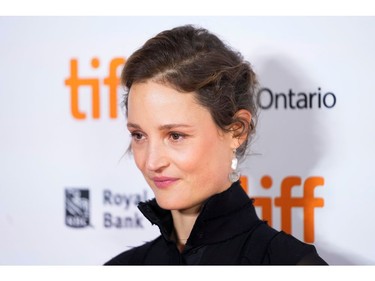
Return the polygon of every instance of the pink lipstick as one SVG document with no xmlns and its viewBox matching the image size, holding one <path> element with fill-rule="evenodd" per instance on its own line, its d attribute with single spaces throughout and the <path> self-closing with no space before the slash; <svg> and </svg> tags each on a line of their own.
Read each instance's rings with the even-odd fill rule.
<svg viewBox="0 0 375 281">
<path fill-rule="evenodd" d="M 161 188 L 166 188 L 170 186 L 175 183 L 175 182 L 179 180 L 178 178 L 166 177 L 155 177 L 151 179 L 153 180 L 153 181 L 156 186 L 156 187 Z"/>
</svg>

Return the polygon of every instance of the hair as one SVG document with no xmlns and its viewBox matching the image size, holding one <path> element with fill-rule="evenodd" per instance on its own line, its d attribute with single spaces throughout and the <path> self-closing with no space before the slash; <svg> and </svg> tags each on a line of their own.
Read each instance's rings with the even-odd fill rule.
<svg viewBox="0 0 375 281">
<path fill-rule="evenodd" d="M 214 121 L 219 128 L 226 132 L 236 129 L 235 136 L 240 137 L 246 135 L 246 139 L 237 150 L 237 155 L 240 159 L 245 155 L 251 136 L 255 130 L 257 111 L 255 92 L 258 82 L 249 62 L 245 61 L 240 53 L 233 50 L 216 36 L 203 28 L 198 28 L 191 25 L 185 25 L 163 31 L 147 41 L 143 46 L 132 54 L 127 60 L 121 74 L 121 81 L 125 88 L 124 104 L 127 112 L 129 90 L 134 83 L 141 83 L 150 80 L 168 85 L 182 93 L 195 92 L 195 97 L 199 104 L 208 109 Z M 251 123 L 241 118 L 235 114 L 242 109 L 248 110 L 252 116 Z"/>
</svg>

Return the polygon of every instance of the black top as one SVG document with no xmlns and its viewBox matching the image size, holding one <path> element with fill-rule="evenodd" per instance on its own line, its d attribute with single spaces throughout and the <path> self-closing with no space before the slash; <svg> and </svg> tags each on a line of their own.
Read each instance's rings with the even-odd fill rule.
<svg viewBox="0 0 375 281">
<path fill-rule="evenodd" d="M 195 265 L 201 264 L 222 265 L 250 264 L 257 265 L 293 265 L 297 264 L 326 265 L 325 261 L 319 257 L 314 246 L 302 242 L 282 231 L 278 231 L 268 226 L 266 222 L 260 220 L 257 216 L 252 201 L 237 181 L 227 190 L 208 199 L 205 203 L 195 223 L 182 254 L 178 250 L 175 243 L 171 238 L 173 231 L 173 219 L 170 211 L 160 208 L 157 204 L 155 199 L 146 202 L 142 202 L 137 206 L 148 220 L 160 228 L 161 235 L 152 241 L 124 252 L 110 260 L 104 265 L 126 265 L 137 264 L 160 265 L 176 264 Z"/>
</svg>

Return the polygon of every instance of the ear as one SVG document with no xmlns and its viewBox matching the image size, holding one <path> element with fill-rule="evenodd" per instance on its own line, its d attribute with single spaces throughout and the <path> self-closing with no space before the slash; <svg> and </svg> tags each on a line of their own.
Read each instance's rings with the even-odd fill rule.
<svg viewBox="0 0 375 281">
<path fill-rule="evenodd" d="M 248 110 L 242 109 L 238 111 L 237 111 L 234 117 L 234 123 L 231 125 L 230 129 L 232 133 L 232 138 L 231 149 L 235 149 L 241 146 L 248 137 L 251 129 L 250 125 L 252 117 L 251 113 Z"/>
</svg>

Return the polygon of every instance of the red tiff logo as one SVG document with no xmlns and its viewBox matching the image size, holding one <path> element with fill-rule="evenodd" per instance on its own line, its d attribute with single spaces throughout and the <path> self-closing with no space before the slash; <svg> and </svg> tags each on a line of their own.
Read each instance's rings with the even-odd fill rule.
<svg viewBox="0 0 375 281">
<path fill-rule="evenodd" d="M 314 195 L 314 191 L 316 187 L 324 185 L 324 177 L 309 177 L 303 183 L 301 178 L 297 176 L 288 176 L 282 180 L 280 188 L 280 196 L 274 198 L 268 197 L 255 197 L 251 196 L 254 200 L 254 206 L 262 208 L 262 219 L 267 221 L 272 227 L 272 209 L 273 205 L 280 208 L 281 214 L 281 229 L 287 233 L 292 233 L 292 208 L 303 208 L 303 219 L 304 241 L 308 243 L 314 242 L 314 235 L 315 231 L 314 224 L 315 218 L 313 209 L 324 206 L 324 199 L 315 197 Z M 262 188 L 267 189 L 271 188 L 273 184 L 272 178 L 269 176 L 262 176 L 260 183 Z M 303 186 L 303 193 L 302 197 L 296 197 L 292 196 L 292 189 Z M 241 177 L 241 184 L 247 193 L 249 190 L 247 177 Z"/>
<path fill-rule="evenodd" d="M 71 113 L 74 118 L 79 119 L 87 119 L 86 113 L 81 111 L 79 105 L 79 89 L 82 87 L 88 87 L 91 89 L 92 113 L 92 119 L 100 119 L 100 111 L 101 98 L 100 91 L 100 79 L 95 77 L 83 77 L 79 75 L 78 66 L 78 59 L 71 59 L 70 64 L 70 76 L 65 81 L 66 86 L 70 87 L 71 101 Z M 115 119 L 118 115 L 118 103 L 117 90 L 120 80 L 117 74 L 117 69 L 125 63 L 125 58 L 115 58 L 110 61 L 109 65 L 108 76 L 103 79 L 103 84 L 109 88 L 109 117 Z M 100 65 L 100 60 L 94 57 L 91 61 L 91 67 L 96 70 Z"/>
</svg>

